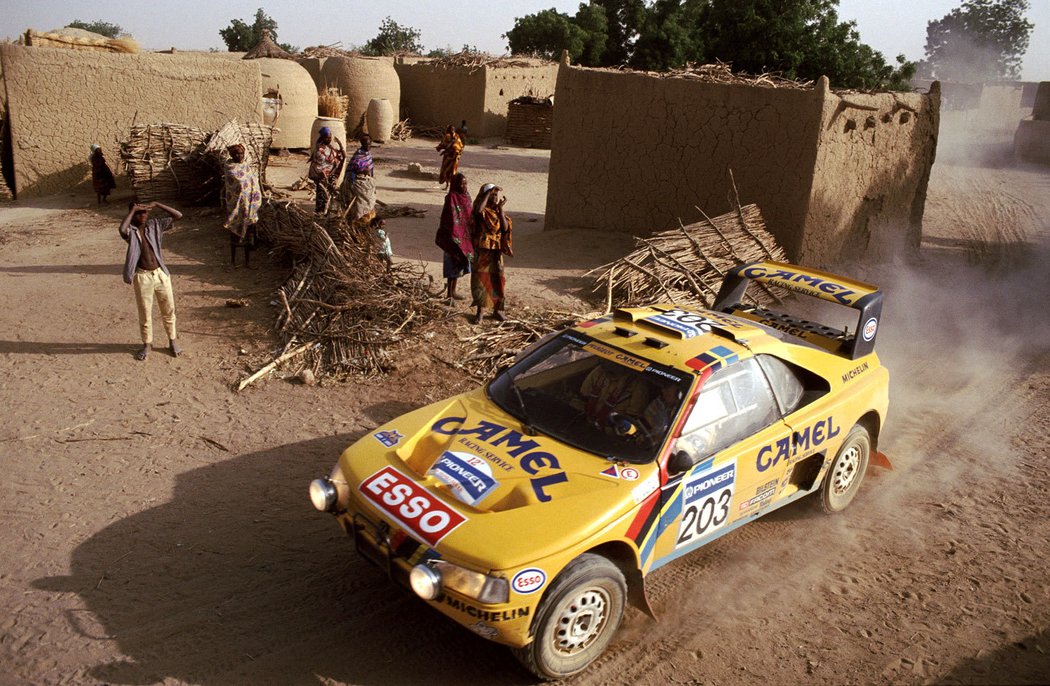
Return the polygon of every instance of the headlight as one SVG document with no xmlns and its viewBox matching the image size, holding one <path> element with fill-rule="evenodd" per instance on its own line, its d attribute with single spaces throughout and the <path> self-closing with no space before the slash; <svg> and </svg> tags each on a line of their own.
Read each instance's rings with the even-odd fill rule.
<svg viewBox="0 0 1050 686">
<path fill-rule="evenodd" d="M 440 572 L 442 582 L 445 587 L 459 592 L 487 604 L 496 604 L 509 602 L 509 586 L 506 579 L 489 576 L 463 568 L 448 562 L 439 560 L 434 563 L 434 568 Z"/>
<path fill-rule="evenodd" d="M 417 595 L 426 600 L 435 600 L 441 593 L 442 579 L 441 574 L 427 564 L 420 564 L 413 567 L 409 575 L 409 582 L 412 589 Z"/>
<path fill-rule="evenodd" d="M 335 487 L 329 478 L 322 478 L 311 481 L 309 488 L 309 496 L 313 505 L 318 511 L 325 512 L 332 511 L 337 501 L 337 492 Z"/>
</svg>

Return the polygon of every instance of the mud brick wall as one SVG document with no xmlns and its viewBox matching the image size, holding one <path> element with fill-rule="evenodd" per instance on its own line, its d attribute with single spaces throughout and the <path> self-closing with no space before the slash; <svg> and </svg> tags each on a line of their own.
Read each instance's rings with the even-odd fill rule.
<svg viewBox="0 0 1050 686">
<path fill-rule="evenodd" d="M 909 252 L 918 248 L 922 233 L 922 220 L 929 177 L 935 155 L 939 122 L 939 84 L 934 83 L 929 95 L 913 93 L 843 94 L 824 92 L 816 158 L 808 207 L 796 256 L 804 264 L 821 264 L 832 260 L 862 257 L 888 257 L 902 251 Z"/>
<path fill-rule="evenodd" d="M 478 68 L 437 66 L 430 62 L 405 59 L 395 64 L 401 83 L 402 112 L 417 127 L 443 127 L 450 123 L 458 126 L 462 120 L 467 120 L 470 137 L 505 136 L 507 127 L 507 107 L 511 100 L 524 95 L 545 97 L 554 93 L 558 71 L 558 65 L 539 61 L 535 66 L 519 67 L 495 67 L 487 66 Z"/>
<path fill-rule="evenodd" d="M 701 220 L 697 207 L 712 217 L 733 209 L 731 169 L 743 204 L 759 203 L 769 229 L 790 254 L 797 254 L 816 154 L 822 99 L 813 90 L 762 88 L 562 65 L 558 76 L 545 223 L 547 229 L 589 228 L 642 235 Z"/>
<path fill-rule="evenodd" d="M 741 204 L 758 203 L 770 230 L 791 258 L 817 267 L 831 267 L 855 237 L 868 249 L 897 230 L 911 243 L 921 226 L 921 211 L 936 140 L 936 107 L 930 111 L 930 96 L 885 96 L 864 113 L 882 116 L 902 100 L 917 113 L 911 125 L 882 125 L 883 135 L 860 137 L 824 129 L 835 124 L 840 98 L 829 91 L 827 79 L 821 79 L 813 89 L 766 88 L 562 65 L 558 76 L 545 229 L 589 228 L 644 235 L 701 219 L 697 206 L 710 217 L 733 209 L 733 175 Z"/>
<path fill-rule="evenodd" d="M 401 101 L 402 115 L 410 120 L 411 125 L 417 127 L 444 127 L 451 123 L 459 127 L 461 120 L 466 120 L 472 136 L 482 135 L 474 127 L 479 126 L 484 106 L 485 74 L 481 69 L 471 71 L 464 67 L 437 67 L 425 61 L 412 63 L 395 61 L 395 65 L 401 84 Z"/>
<path fill-rule="evenodd" d="M 508 117 L 506 137 L 512 144 L 527 147 L 550 149 L 552 132 L 553 116 L 553 105 L 549 104 L 523 103 L 511 103 L 508 108 Z"/>
<path fill-rule="evenodd" d="M 262 122 L 260 71 L 252 60 L 223 60 L 191 54 L 109 54 L 0 44 L 9 117 L 15 192 L 19 198 L 43 195 L 67 190 L 90 176 L 87 158 L 90 144 L 99 143 L 115 172 L 119 173 L 117 140 L 126 140 L 132 123 L 177 123 L 215 130 L 229 119 Z"/>
<path fill-rule="evenodd" d="M 502 136 L 506 134 L 508 105 L 511 101 L 521 96 L 547 97 L 555 93 L 559 65 L 552 63 L 543 63 L 533 67 L 486 67 L 486 82 L 482 131 L 484 136 Z"/>
</svg>

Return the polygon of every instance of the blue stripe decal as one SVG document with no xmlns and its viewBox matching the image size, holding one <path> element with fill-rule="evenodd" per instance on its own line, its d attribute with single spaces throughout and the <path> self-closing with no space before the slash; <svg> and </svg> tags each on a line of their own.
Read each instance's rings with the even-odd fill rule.
<svg viewBox="0 0 1050 686">
<path fill-rule="evenodd" d="M 678 549 L 667 555 L 656 560 L 648 571 L 650 573 L 662 566 L 709 543 L 714 540 L 770 512 L 793 502 L 814 492 L 810 491 L 801 491 L 779 502 L 772 506 L 758 511 L 747 517 L 720 529 L 707 536 L 701 538 L 691 545 Z"/>
<path fill-rule="evenodd" d="M 663 505 L 663 509 L 657 522 L 652 528 L 640 551 L 641 564 L 643 569 L 648 562 L 656 542 L 663 532 L 679 518 L 682 508 L 682 484 L 688 474 L 674 487 L 673 493 Z M 702 471 L 709 468 L 714 462 L 715 458 L 711 457 L 693 468 L 689 473 Z"/>
</svg>

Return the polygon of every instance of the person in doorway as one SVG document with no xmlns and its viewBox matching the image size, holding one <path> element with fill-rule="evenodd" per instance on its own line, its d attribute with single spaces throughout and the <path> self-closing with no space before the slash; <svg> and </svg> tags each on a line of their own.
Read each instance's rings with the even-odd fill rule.
<svg viewBox="0 0 1050 686">
<path fill-rule="evenodd" d="M 320 214 L 326 214 L 331 200 L 336 194 L 335 182 L 338 178 L 341 166 L 345 158 L 345 154 L 341 141 L 334 139 L 328 127 L 322 127 L 318 133 L 318 138 L 310 157 L 308 176 L 315 184 L 315 213 Z"/>
<path fill-rule="evenodd" d="M 459 278 L 470 273 L 474 252 L 471 237 L 473 222 L 473 208 L 466 177 L 461 173 L 457 173 L 452 178 L 450 191 L 446 196 L 435 240 L 435 244 L 443 250 L 443 275 L 446 280 L 446 297 L 450 305 L 463 297 L 456 293 L 457 282 Z"/>
<path fill-rule="evenodd" d="M 245 268 L 250 268 L 250 253 L 254 249 L 258 234 L 258 215 L 262 202 L 262 198 L 258 176 L 254 168 L 245 159 L 245 147 L 241 144 L 235 144 L 227 148 L 230 158 L 224 169 L 224 203 L 227 215 L 223 225 L 230 233 L 230 246 L 231 266 L 236 267 L 236 255 L 238 247 L 243 247 Z"/>
<path fill-rule="evenodd" d="M 184 353 L 177 341 L 175 305 L 170 274 L 162 256 L 162 234 L 174 227 L 174 221 L 182 218 L 182 213 L 166 205 L 156 202 L 141 204 L 130 202 L 128 213 L 119 228 L 120 237 L 128 243 L 123 276 L 125 283 L 134 285 L 143 348 L 134 355 L 139 360 L 145 360 L 153 348 L 152 311 L 154 298 L 158 302 L 169 341 L 170 354 L 175 358 Z M 170 216 L 150 219 L 149 214 L 153 208 L 159 208 Z"/>
<path fill-rule="evenodd" d="M 453 125 L 448 124 L 441 141 L 435 149 L 442 154 L 442 161 L 439 176 L 439 183 L 448 190 L 452 179 L 458 171 L 459 162 L 464 146 L 463 138 Z"/>
<path fill-rule="evenodd" d="M 115 178 L 105 158 L 100 146 L 96 144 L 91 144 L 90 149 L 89 160 L 91 165 L 92 175 L 92 184 L 97 196 L 97 204 L 108 203 L 108 196 L 112 190 L 116 188 Z"/>
<path fill-rule="evenodd" d="M 371 152 L 372 139 L 368 134 L 362 134 L 359 139 L 359 147 L 351 157 L 347 165 L 347 172 L 340 190 L 340 199 L 346 210 L 346 220 L 352 224 L 357 222 L 359 226 L 367 225 L 375 218 L 376 190 L 374 179 L 374 162 Z"/>
<path fill-rule="evenodd" d="M 490 183 L 482 186 L 473 204 L 473 224 L 471 240 L 475 253 L 475 258 L 471 276 L 472 305 L 476 308 L 473 323 L 480 324 L 483 308 L 491 308 L 495 320 L 504 322 L 505 284 L 503 256 L 512 257 L 512 221 L 505 211 L 506 198 L 500 187 Z"/>
</svg>

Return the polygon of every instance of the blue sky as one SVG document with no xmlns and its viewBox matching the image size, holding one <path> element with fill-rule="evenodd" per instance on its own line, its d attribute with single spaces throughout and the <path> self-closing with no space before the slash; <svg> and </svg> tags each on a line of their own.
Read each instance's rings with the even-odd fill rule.
<svg viewBox="0 0 1050 686">
<path fill-rule="evenodd" d="M 552 7 L 574 15 L 580 0 L 466 0 L 462 1 L 412 0 L 371 0 L 367 2 L 345 0 L 183 0 L 173 3 L 139 0 L 0 0 L 0 38 L 15 38 L 27 28 L 45 30 L 60 27 L 75 19 L 108 21 L 123 26 L 147 49 L 179 48 L 184 50 L 225 48 L 218 33 L 234 19 L 251 20 L 260 5 L 278 24 L 280 41 L 301 47 L 339 42 L 345 47 L 360 45 L 376 35 L 380 23 L 388 16 L 398 23 L 419 29 L 426 49 L 447 48 L 458 50 L 466 44 L 497 55 L 506 51 L 506 42 L 501 36 L 513 26 L 515 18 Z M 960 4 L 962 0 L 839 0 L 840 19 L 856 21 L 862 40 L 892 59 L 901 52 L 914 61 L 923 57 L 927 21 L 940 18 Z M 1032 0 L 1028 17 L 1036 26 L 1023 67 L 1023 79 L 1033 81 L 1050 80 L 1050 0 Z"/>
</svg>

